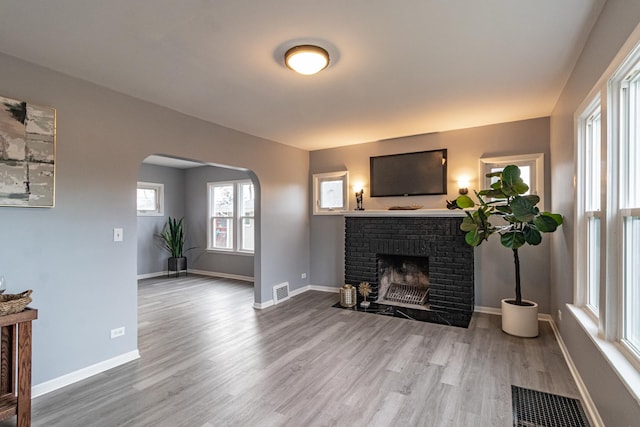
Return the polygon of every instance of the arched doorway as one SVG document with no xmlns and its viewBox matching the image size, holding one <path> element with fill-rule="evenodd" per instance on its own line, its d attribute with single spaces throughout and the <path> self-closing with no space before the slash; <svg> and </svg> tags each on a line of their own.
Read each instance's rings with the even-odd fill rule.
<svg viewBox="0 0 640 427">
<path fill-rule="evenodd" d="M 138 177 L 138 188 L 153 189 L 145 193 L 151 197 L 155 194 L 159 199 L 159 212 L 139 211 L 137 219 L 137 274 L 139 279 L 166 275 L 168 254 L 158 245 L 157 238 L 168 218 L 183 218 L 187 235 L 185 248 L 190 249 L 187 254 L 189 271 L 200 274 L 254 281 L 257 263 L 259 219 L 259 183 L 254 173 L 245 169 L 161 155 L 147 156 L 140 166 Z M 226 212 L 222 215 L 232 214 L 230 218 L 217 218 L 212 205 L 214 191 L 233 189 L 231 206 L 238 209 L 234 212 Z"/>
</svg>

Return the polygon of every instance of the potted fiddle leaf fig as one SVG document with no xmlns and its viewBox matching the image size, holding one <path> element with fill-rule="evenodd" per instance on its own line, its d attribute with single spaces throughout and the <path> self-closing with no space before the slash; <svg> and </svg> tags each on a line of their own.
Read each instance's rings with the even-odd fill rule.
<svg viewBox="0 0 640 427">
<path fill-rule="evenodd" d="M 462 195 L 447 205 L 451 209 L 465 209 L 466 215 L 460 227 L 465 233 L 465 242 L 474 247 L 478 246 L 495 234 L 499 235 L 502 246 L 512 250 L 515 273 L 515 297 L 501 300 L 502 316 L 502 330 L 512 335 L 523 337 L 534 337 L 538 335 L 538 304 L 522 298 L 521 289 L 520 260 L 519 249 L 525 245 L 538 246 L 542 240 L 542 233 L 552 233 L 564 222 L 561 215 L 548 212 L 541 212 L 536 206 L 540 200 L 538 195 L 526 194 L 530 187 L 522 180 L 520 169 L 514 165 L 508 165 L 502 171 L 487 174 L 486 177 L 498 179 L 487 189 L 475 192 L 477 203 L 468 196 Z"/>
<path fill-rule="evenodd" d="M 165 224 L 159 237 L 162 243 L 162 247 L 170 253 L 170 257 L 168 260 L 168 272 L 176 272 L 177 275 L 181 271 L 187 271 L 187 259 L 184 253 L 185 234 L 183 222 L 184 217 L 179 219 L 168 217 L 168 220 Z"/>
</svg>

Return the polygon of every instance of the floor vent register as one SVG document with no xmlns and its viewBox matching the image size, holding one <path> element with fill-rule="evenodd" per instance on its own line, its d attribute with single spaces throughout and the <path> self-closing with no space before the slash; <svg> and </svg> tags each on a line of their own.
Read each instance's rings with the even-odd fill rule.
<svg viewBox="0 0 640 427">
<path fill-rule="evenodd" d="M 586 415 L 579 400 L 575 399 L 519 387 L 511 385 L 512 395 L 514 427 L 590 427 Z"/>
</svg>

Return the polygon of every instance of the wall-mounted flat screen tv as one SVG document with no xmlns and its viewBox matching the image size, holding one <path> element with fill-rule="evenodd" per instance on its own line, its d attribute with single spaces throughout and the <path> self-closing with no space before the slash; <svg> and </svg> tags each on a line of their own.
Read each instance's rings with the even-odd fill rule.
<svg viewBox="0 0 640 427">
<path fill-rule="evenodd" d="M 436 150 L 370 157 L 370 175 L 371 197 L 433 195 L 447 194 L 447 149 Z"/>
</svg>

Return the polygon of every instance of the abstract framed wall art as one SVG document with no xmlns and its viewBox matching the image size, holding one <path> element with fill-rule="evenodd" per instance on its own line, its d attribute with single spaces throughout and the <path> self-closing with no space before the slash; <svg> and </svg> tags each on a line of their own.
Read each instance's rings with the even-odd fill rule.
<svg viewBox="0 0 640 427">
<path fill-rule="evenodd" d="M 54 207 L 55 201 L 55 154 L 56 112 L 54 108 L 38 106 L 29 103 L 0 96 L 0 206 L 29 207 Z"/>
</svg>

